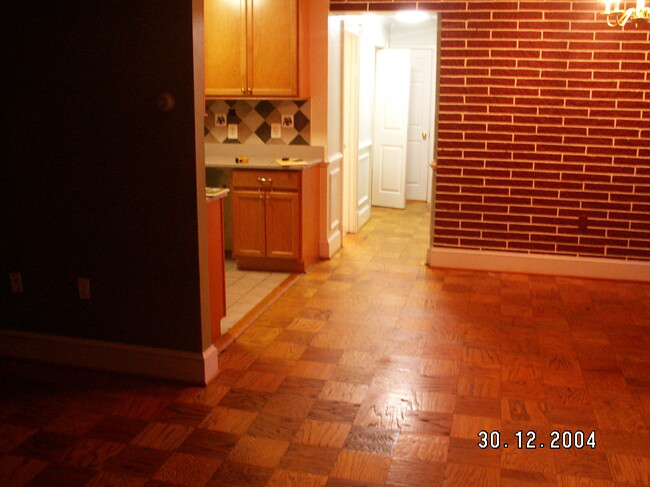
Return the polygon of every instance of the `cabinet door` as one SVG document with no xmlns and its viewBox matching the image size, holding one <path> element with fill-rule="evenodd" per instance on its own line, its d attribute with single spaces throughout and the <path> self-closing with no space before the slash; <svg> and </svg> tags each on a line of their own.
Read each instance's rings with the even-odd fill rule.
<svg viewBox="0 0 650 487">
<path fill-rule="evenodd" d="M 252 96 L 294 96 L 298 94 L 298 17 L 297 0 L 249 0 L 250 9 L 249 14 L 249 86 L 252 90 Z"/>
<path fill-rule="evenodd" d="M 206 96 L 242 96 L 243 90 L 247 84 L 246 76 L 247 64 L 246 58 L 247 54 L 246 42 L 247 0 L 204 0 L 204 28 L 205 90 Z"/>
<path fill-rule="evenodd" d="M 232 191 L 233 218 L 233 256 L 238 257 L 265 257 L 265 204 L 264 193 L 257 191 L 241 191 Z"/>
<path fill-rule="evenodd" d="M 275 258 L 300 259 L 300 213 L 298 193 L 270 191 L 266 193 L 266 256 Z"/>
</svg>

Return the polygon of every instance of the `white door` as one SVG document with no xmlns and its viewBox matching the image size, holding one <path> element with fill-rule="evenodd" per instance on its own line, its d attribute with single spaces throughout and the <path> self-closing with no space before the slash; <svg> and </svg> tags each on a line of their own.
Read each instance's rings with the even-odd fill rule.
<svg viewBox="0 0 650 487">
<path fill-rule="evenodd" d="M 374 128 L 373 170 L 372 183 L 372 205 L 404 209 L 406 200 L 406 186 L 405 182 L 406 168 L 407 138 L 411 60 L 410 49 L 384 49 L 377 52 L 376 69 L 376 98 Z"/>
<path fill-rule="evenodd" d="M 359 108 L 359 36 L 346 30 L 343 39 L 343 139 L 344 143 L 343 160 L 343 214 L 342 225 L 344 234 L 349 232 L 354 233 L 358 230 L 357 205 L 357 180 L 359 159 L 358 154 Z"/>
<path fill-rule="evenodd" d="M 411 49 L 411 69 L 407 159 L 406 166 L 406 200 L 426 201 L 428 193 L 430 151 L 431 143 L 430 124 L 432 84 L 432 51 L 427 49 Z"/>
</svg>

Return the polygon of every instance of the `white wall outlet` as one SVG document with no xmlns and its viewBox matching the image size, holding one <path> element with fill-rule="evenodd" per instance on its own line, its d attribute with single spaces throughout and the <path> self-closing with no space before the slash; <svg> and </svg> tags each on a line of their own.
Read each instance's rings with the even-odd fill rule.
<svg viewBox="0 0 650 487">
<path fill-rule="evenodd" d="M 10 281 L 11 289 L 12 293 L 22 293 L 23 289 L 21 273 L 10 273 Z"/>
<path fill-rule="evenodd" d="M 281 123 L 282 127 L 287 128 L 293 128 L 294 126 L 294 115 L 292 114 L 284 114 L 282 115 L 281 116 Z"/>
<path fill-rule="evenodd" d="M 281 137 L 281 123 L 272 123 L 271 126 L 271 138 L 276 139 L 282 138 Z"/>
<path fill-rule="evenodd" d="M 227 124 L 227 117 L 225 113 L 215 113 L 215 126 L 218 127 L 225 127 Z"/>
<path fill-rule="evenodd" d="M 80 299 L 89 300 L 91 296 L 90 283 L 89 279 L 80 277 L 77 280 L 78 293 Z"/>
<path fill-rule="evenodd" d="M 228 124 L 227 127 L 228 132 L 227 137 L 229 139 L 237 139 L 238 137 L 238 128 L 237 124 Z"/>
</svg>

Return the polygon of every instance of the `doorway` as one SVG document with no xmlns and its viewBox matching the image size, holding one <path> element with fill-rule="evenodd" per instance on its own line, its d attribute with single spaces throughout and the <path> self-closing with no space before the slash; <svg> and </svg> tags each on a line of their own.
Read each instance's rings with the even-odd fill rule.
<svg viewBox="0 0 650 487">
<path fill-rule="evenodd" d="M 356 233 L 371 216 L 371 206 L 383 206 L 403 208 L 406 200 L 432 202 L 434 175 L 429 163 L 436 160 L 437 124 L 437 81 L 439 49 L 439 21 L 435 13 L 419 24 L 402 24 L 389 13 L 385 15 L 343 15 L 335 17 L 341 21 L 330 23 L 330 27 L 340 28 L 341 49 L 340 84 L 342 91 L 341 130 L 342 134 L 343 176 L 342 216 L 344 233 Z M 403 64 L 396 69 L 382 65 L 386 53 L 394 50 L 405 51 L 408 58 L 408 68 Z M 386 139 L 394 134 L 390 123 L 379 124 L 378 117 L 385 114 L 384 122 L 396 120 L 398 116 L 405 116 L 407 121 L 403 124 L 401 138 L 398 142 Z M 393 75 L 397 73 L 406 74 L 406 85 L 402 80 L 398 94 L 395 90 L 396 80 L 386 82 L 386 73 Z M 385 90 L 389 101 L 397 102 L 387 108 L 379 105 L 382 99 L 381 90 Z M 398 195 L 387 199 L 381 196 L 382 191 L 385 197 L 389 192 Z"/>
</svg>

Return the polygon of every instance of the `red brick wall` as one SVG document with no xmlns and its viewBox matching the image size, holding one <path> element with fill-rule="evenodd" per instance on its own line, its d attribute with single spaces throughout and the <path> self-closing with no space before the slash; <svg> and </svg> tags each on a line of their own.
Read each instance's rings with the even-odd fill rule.
<svg viewBox="0 0 650 487">
<path fill-rule="evenodd" d="M 442 12 L 439 135 L 434 238 L 434 246 L 627 259 L 650 259 L 650 23 L 609 28 L 601 14 L 603 1 L 381 1 L 367 2 L 330 0 L 331 11 L 415 8 Z"/>
</svg>

